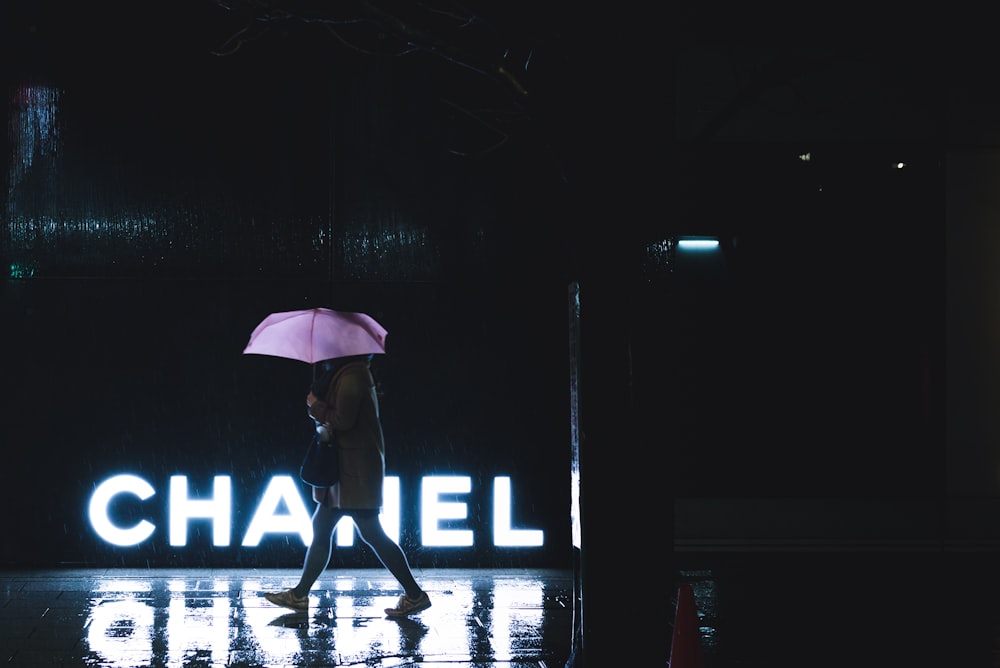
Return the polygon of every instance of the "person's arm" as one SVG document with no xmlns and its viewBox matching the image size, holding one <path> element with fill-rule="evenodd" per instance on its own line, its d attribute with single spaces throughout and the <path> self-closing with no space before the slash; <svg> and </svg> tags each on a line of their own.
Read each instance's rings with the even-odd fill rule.
<svg viewBox="0 0 1000 668">
<path fill-rule="evenodd" d="M 341 376 L 336 385 L 336 393 L 332 403 L 317 398 L 311 392 L 307 398 L 309 415 L 322 424 L 327 425 L 335 431 L 345 431 L 354 427 L 359 414 L 362 400 L 367 390 L 363 381 L 363 377 L 358 374 L 348 373 Z"/>
</svg>

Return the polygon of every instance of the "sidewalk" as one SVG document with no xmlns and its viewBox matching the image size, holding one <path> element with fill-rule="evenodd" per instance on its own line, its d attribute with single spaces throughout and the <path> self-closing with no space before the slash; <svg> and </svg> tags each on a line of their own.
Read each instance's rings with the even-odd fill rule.
<svg viewBox="0 0 1000 668">
<path fill-rule="evenodd" d="M 432 607 L 410 618 L 394 620 L 382 613 L 402 592 L 384 569 L 340 570 L 323 575 L 314 587 L 308 614 L 290 612 L 269 604 L 260 593 L 289 587 L 296 583 L 299 571 L 282 569 L 162 569 L 0 571 L 0 660 L 10 666 L 68 666 L 109 667 L 164 666 L 363 666 L 371 668 L 414 666 L 482 667 L 494 666 L 563 668 L 571 652 L 573 579 L 572 571 L 525 569 L 504 570 L 433 569 L 414 572 L 432 600 Z"/>
</svg>

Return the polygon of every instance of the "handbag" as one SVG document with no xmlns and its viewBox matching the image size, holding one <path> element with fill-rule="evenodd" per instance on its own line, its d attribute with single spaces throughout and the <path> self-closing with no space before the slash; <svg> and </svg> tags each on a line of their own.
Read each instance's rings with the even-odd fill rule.
<svg viewBox="0 0 1000 668">
<path fill-rule="evenodd" d="M 305 452 L 300 469 L 300 477 L 303 482 L 314 487 L 327 487 L 339 482 L 339 450 L 336 437 L 331 433 L 331 441 L 325 441 L 321 440 L 318 433 L 314 433 Z"/>
</svg>

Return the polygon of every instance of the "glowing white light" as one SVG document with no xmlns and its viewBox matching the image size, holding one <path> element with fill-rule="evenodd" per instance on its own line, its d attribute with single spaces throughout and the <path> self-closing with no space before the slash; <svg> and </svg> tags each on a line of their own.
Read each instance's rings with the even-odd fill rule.
<svg viewBox="0 0 1000 668">
<path fill-rule="evenodd" d="M 580 474 L 579 470 L 573 470 L 570 477 L 571 479 L 571 525 L 572 543 L 575 548 L 582 548 L 582 528 L 580 514 Z"/>
<path fill-rule="evenodd" d="M 155 618 L 153 606 L 136 600 L 119 600 L 121 601 L 98 602 L 94 607 L 86 625 L 87 631 L 86 640 L 90 650 L 101 658 L 99 665 L 113 668 L 143 665 L 153 665 L 152 644 Z"/>
<path fill-rule="evenodd" d="M 246 547 L 257 547 L 265 533 L 298 533 L 304 545 L 310 544 L 312 540 L 312 528 L 310 514 L 303 501 L 298 481 L 287 475 L 279 475 L 273 477 L 255 511 L 242 543 Z M 283 505 L 287 509 L 287 513 L 279 513 L 278 509 Z"/>
<path fill-rule="evenodd" d="M 246 638 L 241 644 L 243 650 L 256 647 L 260 649 L 249 652 L 248 657 L 255 658 L 256 653 L 266 657 L 267 665 L 278 665 L 289 666 L 298 665 L 302 657 L 302 641 L 306 639 L 290 633 L 288 629 L 280 625 L 272 624 L 276 616 L 275 609 L 266 605 L 256 604 L 263 591 L 273 590 L 273 585 L 266 589 L 260 581 L 248 580 L 243 582 L 241 598 L 244 602 L 241 608 Z M 282 588 L 294 587 L 297 578 L 282 584 Z M 315 609 L 316 601 L 314 596 L 310 596 L 310 608 Z M 235 664 L 239 653 L 235 653 L 229 665 Z M 261 663 L 259 659 L 249 663 Z M 243 665 L 248 665 L 244 660 Z M 330 665 L 335 665 L 331 660 Z"/>
<path fill-rule="evenodd" d="M 798 156 L 801 161 L 805 162 L 809 162 L 811 159 L 811 153 L 807 152 L 808 153 L 801 154 Z"/>
<path fill-rule="evenodd" d="M 719 245 L 719 240 L 712 238 L 683 238 L 678 240 L 677 245 L 678 249 L 691 250 L 709 250 L 717 248 Z"/>
<path fill-rule="evenodd" d="M 153 585 L 151 581 L 145 580 L 126 579 L 126 580 L 113 579 L 111 580 L 99 580 L 97 584 L 93 587 L 93 591 L 99 593 L 147 593 L 152 591 Z"/>
<path fill-rule="evenodd" d="M 187 477 L 183 475 L 176 475 L 170 477 L 170 520 L 169 541 L 171 546 L 185 546 L 187 542 L 187 521 L 192 518 L 205 518 L 213 521 L 213 545 L 218 546 L 228 546 L 230 542 L 231 500 L 231 481 L 229 476 L 215 476 L 213 487 L 214 498 L 199 500 L 188 499 L 188 490 Z"/>
<path fill-rule="evenodd" d="M 535 547 L 544 545 L 544 535 L 543 530 L 511 529 L 512 516 L 511 481 L 509 477 L 502 476 L 494 478 L 494 546 L 531 546 Z"/>
<path fill-rule="evenodd" d="M 194 655 L 206 665 L 226 665 L 229 657 L 229 618 L 231 611 L 227 582 L 216 579 L 213 584 L 212 593 L 202 591 L 197 581 L 192 588 L 191 583 L 174 579 L 167 584 L 171 595 L 167 609 L 166 634 L 168 656 L 165 664 L 181 666 Z M 199 605 L 191 605 L 195 600 Z"/>
<path fill-rule="evenodd" d="M 340 547 L 346 547 L 353 546 L 354 542 L 354 533 L 355 535 L 353 520 L 349 517 L 344 516 L 337 523 L 335 530 L 335 535 L 336 545 Z"/>
<path fill-rule="evenodd" d="M 316 665 L 363 665 L 377 656 L 385 660 L 424 656 L 449 656 L 455 652 L 455 634 L 414 632 L 396 624 L 368 623 L 383 616 L 382 609 L 394 603 L 399 591 L 386 590 L 358 578 L 340 575 L 331 577 L 329 605 L 316 589 L 310 599 L 311 617 L 303 627 L 290 628 L 274 621 L 281 611 L 259 601 L 265 583 L 254 579 L 227 580 L 219 577 L 208 583 L 197 578 L 169 579 L 166 583 L 117 577 L 97 582 L 95 590 L 106 594 L 94 600 L 86 624 L 87 663 L 116 668 L 154 665 L 154 645 L 163 665 L 301 665 L 306 651 Z M 470 578 L 448 579 L 449 594 L 412 624 L 440 626 L 431 622 L 459 610 L 472 611 L 488 600 L 484 611 L 489 617 L 489 633 L 482 637 L 492 658 L 506 662 L 537 650 L 539 635 L 525 632 L 541 628 L 544 619 L 545 589 L 540 579 L 498 577 L 486 592 Z M 162 609 L 152 602 L 166 591 L 170 599 Z M 291 587 L 298 578 L 291 576 L 277 587 Z M 139 590 L 147 593 L 140 599 L 133 595 Z M 276 589 L 276 583 L 269 582 L 266 590 Z"/>
<path fill-rule="evenodd" d="M 901 162 L 899 162 L 895 163 L 895 169 L 901 169 L 905 167 L 906 166 L 905 163 Z"/>
<path fill-rule="evenodd" d="M 135 495 L 141 500 L 145 500 L 156 494 L 154 489 L 146 480 L 134 475 L 124 474 L 111 477 L 99 485 L 92 496 L 89 505 L 89 519 L 94 529 L 105 541 L 118 546 L 129 546 L 138 544 L 147 539 L 155 531 L 155 525 L 143 519 L 132 528 L 121 528 L 114 525 L 108 516 L 108 508 L 113 498 L 120 494 L 127 493 Z"/>
<path fill-rule="evenodd" d="M 294 476 L 276 475 L 270 480 L 254 512 L 241 544 L 245 547 L 257 547 L 268 534 L 297 534 L 305 547 L 312 542 L 311 518 L 302 494 L 302 486 Z M 189 499 L 187 476 L 175 475 L 170 478 L 169 507 L 169 544 L 180 548 L 187 545 L 189 524 L 194 518 L 211 520 L 214 546 L 230 545 L 232 516 L 232 484 L 230 476 L 215 475 L 212 496 L 206 499 Z M 475 533 L 470 529 L 439 526 L 442 521 L 468 519 L 467 503 L 459 501 L 442 501 L 441 495 L 468 494 L 471 490 L 471 478 L 467 476 L 436 476 L 423 478 L 421 497 L 421 541 L 423 546 L 473 546 Z M 97 486 L 89 504 L 89 516 L 92 527 L 100 538 L 115 545 L 128 546 L 140 544 L 154 533 L 157 526 L 143 519 L 131 527 L 116 526 L 110 519 L 110 506 L 118 495 L 128 493 L 144 501 L 156 492 L 148 482 L 136 475 L 122 474 L 111 477 Z M 494 480 L 493 540 L 497 546 L 537 547 L 544 544 L 544 532 L 537 529 L 512 529 L 513 496 L 510 477 L 500 476 Z M 385 480 L 383 509 L 379 519 L 388 536 L 399 544 L 402 506 L 399 477 L 387 476 Z M 345 517 L 337 527 L 337 545 L 353 546 L 355 531 L 351 519 Z"/>
<path fill-rule="evenodd" d="M 422 545 L 427 546 L 472 546 L 474 542 L 473 531 L 456 529 L 448 530 L 439 528 L 439 522 L 443 520 L 467 519 L 467 504 L 460 502 L 444 502 L 438 498 L 443 494 L 463 494 L 471 492 L 471 479 L 467 476 L 430 476 L 424 478 L 422 483 L 421 504 L 422 516 L 421 529 Z"/>
<path fill-rule="evenodd" d="M 400 524 L 401 504 L 400 481 L 398 477 L 388 476 L 384 478 L 383 491 L 383 510 L 379 517 L 382 526 L 386 533 L 398 544 L 400 537 Z"/>
<path fill-rule="evenodd" d="M 400 535 L 400 507 L 401 499 L 399 478 L 395 476 L 385 476 L 383 487 L 383 509 L 379 516 L 380 522 L 387 535 L 398 544 Z M 346 517 L 339 521 L 336 531 L 336 545 L 343 547 L 353 546 L 355 533 L 353 523 L 350 518 Z"/>
<path fill-rule="evenodd" d="M 523 633 L 523 629 L 540 628 L 543 619 L 544 601 L 544 588 L 541 581 L 519 578 L 515 580 L 498 581 L 495 585 L 493 592 L 492 611 L 492 635 L 490 639 L 494 659 L 498 661 L 511 661 L 526 650 L 530 650 L 539 639 Z"/>
<path fill-rule="evenodd" d="M 366 579 L 337 576 L 330 594 L 330 610 L 336 617 L 330 644 L 336 649 L 336 659 L 331 665 L 362 666 L 373 662 L 373 651 L 384 661 L 390 657 L 401 659 L 405 657 L 400 635 L 381 623 L 359 623 L 359 620 L 373 620 L 384 616 L 383 609 L 394 604 L 397 596 L 382 597 L 378 595 L 384 592 L 380 587 L 376 588 Z M 343 622 L 351 619 L 351 623 Z"/>
</svg>

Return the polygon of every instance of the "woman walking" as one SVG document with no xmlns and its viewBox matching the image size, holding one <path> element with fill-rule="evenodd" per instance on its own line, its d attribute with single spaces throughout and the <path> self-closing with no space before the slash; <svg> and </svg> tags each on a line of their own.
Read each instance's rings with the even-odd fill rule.
<svg viewBox="0 0 1000 668">
<path fill-rule="evenodd" d="M 328 360 L 320 363 L 321 373 L 307 395 L 308 414 L 314 419 L 321 440 L 337 439 L 339 444 L 340 481 L 329 487 L 313 487 L 312 495 L 316 505 L 312 519 L 313 539 L 307 550 L 299 582 L 296 586 L 280 592 L 263 594 L 269 602 L 299 612 L 308 612 L 308 595 L 313 585 L 328 565 L 331 555 L 335 528 L 342 517 L 350 516 L 362 541 L 372 549 L 381 562 L 397 580 L 404 591 L 393 608 L 385 608 L 385 615 L 402 618 L 431 607 L 431 600 L 414 579 L 404 552 L 385 532 L 378 517 L 382 506 L 385 468 L 385 449 L 375 382 L 371 370 L 371 354 Z"/>
</svg>

